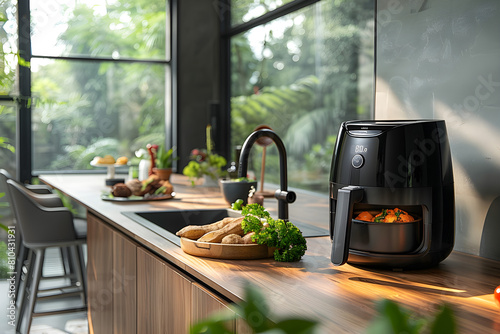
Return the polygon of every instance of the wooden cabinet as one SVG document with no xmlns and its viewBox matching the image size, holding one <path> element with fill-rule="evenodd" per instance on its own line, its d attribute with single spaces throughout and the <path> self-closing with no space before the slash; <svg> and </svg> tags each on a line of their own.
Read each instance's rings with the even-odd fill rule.
<svg viewBox="0 0 500 334">
<path fill-rule="evenodd" d="M 163 333 L 166 323 L 166 315 L 163 311 L 165 307 L 165 297 L 167 283 L 166 280 L 166 266 L 158 259 L 150 255 L 144 250 L 138 248 L 137 259 L 138 259 L 137 276 L 137 286 L 138 296 L 137 307 L 138 311 L 137 316 L 137 325 L 138 333 L 148 333 L 152 334 L 159 333 Z"/>
<path fill-rule="evenodd" d="M 137 262 L 136 258 L 137 246 L 132 242 L 117 232 L 113 232 L 113 333 L 118 334 L 136 334 L 136 305 L 137 307 L 136 291 L 137 287 L 136 282 Z"/>
<path fill-rule="evenodd" d="M 215 313 L 230 310 L 228 303 L 197 283 L 192 283 L 193 299 L 193 310 L 192 323 L 196 322 L 206 318 Z M 249 334 L 253 333 L 251 329 L 241 318 L 237 318 L 236 320 L 226 324 L 226 328 L 238 334 Z"/>
<path fill-rule="evenodd" d="M 167 277 L 168 287 L 166 297 L 168 295 L 166 308 L 168 312 L 167 316 L 168 322 L 167 328 L 169 333 L 188 333 L 190 325 L 192 321 L 192 289 L 191 291 L 192 281 L 187 278 L 169 265 L 167 265 Z"/>
<path fill-rule="evenodd" d="M 230 310 L 228 303 L 204 287 L 195 282 L 192 285 L 192 303 L 193 307 L 192 312 L 192 323 L 196 322 L 206 318 L 217 312 Z M 249 334 L 253 332 L 244 321 L 239 318 L 238 319 L 226 324 L 227 329 L 239 334 Z"/>
<path fill-rule="evenodd" d="M 192 298 L 193 310 L 192 319 L 193 323 L 202 320 L 215 313 L 228 309 L 227 304 L 215 295 L 203 287 L 196 283 L 192 283 Z M 234 332 L 235 328 L 235 322 L 227 323 L 227 329 Z"/>
<path fill-rule="evenodd" d="M 113 230 L 100 222 L 93 216 L 89 215 L 88 219 L 87 236 L 88 261 L 87 265 L 88 289 L 88 310 L 89 330 L 90 334 L 113 333 L 113 293 L 113 256 L 112 258 L 113 245 L 111 241 L 113 240 Z"/>
<path fill-rule="evenodd" d="M 153 334 L 168 333 L 187 333 L 191 319 L 191 281 L 186 278 L 160 259 L 143 249 L 139 248 L 137 253 L 138 263 L 137 273 L 138 297 L 137 329 L 138 333 L 149 333 Z"/>
<path fill-rule="evenodd" d="M 89 215 L 87 236 L 88 254 L 87 274 L 88 280 L 88 309 L 89 333 L 97 333 L 136 334 L 136 252 L 137 246 L 132 242 L 102 222 L 95 216 Z"/>
<path fill-rule="evenodd" d="M 113 229 L 97 217 L 88 214 L 88 305 L 89 333 L 94 334 L 171 334 L 188 333 L 190 324 L 205 318 L 214 313 L 228 308 L 228 303 L 206 288 L 185 275 L 181 271 L 144 248 L 139 246 L 121 233 Z M 233 321 L 228 324 L 228 329 L 242 333 L 249 333 L 240 322 Z"/>
</svg>

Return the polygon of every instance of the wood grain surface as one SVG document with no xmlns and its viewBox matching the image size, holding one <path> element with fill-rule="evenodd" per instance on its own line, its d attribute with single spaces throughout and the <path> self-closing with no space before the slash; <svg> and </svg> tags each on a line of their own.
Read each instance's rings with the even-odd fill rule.
<svg viewBox="0 0 500 334">
<path fill-rule="evenodd" d="M 113 231 L 113 322 L 113 334 L 132 334 L 136 333 L 137 294 L 135 280 L 136 282 L 137 256 L 136 258 L 137 246 L 119 233 Z M 100 256 L 106 256 L 104 253 Z"/>
<path fill-rule="evenodd" d="M 113 229 L 98 223 L 95 219 L 90 219 L 88 223 L 87 236 L 88 255 L 87 268 L 88 282 L 88 291 L 89 327 L 89 333 L 94 334 L 98 334 L 100 329 L 108 333 L 113 333 L 113 305 L 112 301 L 113 287 L 113 244 L 108 242 L 102 242 L 105 240 L 113 240 Z"/>
<path fill-rule="evenodd" d="M 185 253 L 196 256 L 219 259 L 247 260 L 268 258 L 273 256 L 274 249 L 269 248 L 265 245 L 251 244 L 224 244 L 218 243 L 198 242 L 198 241 L 185 238 L 181 238 L 181 248 Z"/>
<path fill-rule="evenodd" d="M 39 177 L 42 181 L 56 188 L 81 203 L 89 210 L 163 259 L 175 265 L 201 284 L 209 287 L 227 300 L 238 302 L 243 299 L 243 287 L 248 283 L 259 287 L 270 307 L 270 316 L 274 321 L 293 314 L 318 319 L 321 324 L 320 333 L 363 333 L 375 315 L 375 303 L 382 298 L 392 299 L 416 314 L 427 316 L 435 311 L 440 304 L 447 303 L 453 308 L 457 320 L 459 333 L 500 333 L 500 307 L 494 302 L 493 291 L 500 283 L 500 262 L 490 260 L 458 252 L 454 252 L 437 267 L 423 270 L 398 272 L 383 270 L 377 270 L 347 265 L 336 267 L 330 262 L 331 243 L 329 237 L 307 238 L 308 250 L 301 261 L 293 263 L 275 262 L 272 258 L 256 260 L 225 260 L 205 258 L 188 255 L 173 243 L 122 215 L 120 211 L 132 211 L 206 208 L 224 208 L 226 204 L 217 188 L 193 187 L 182 176 L 176 175 L 171 179 L 177 195 L 175 200 L 151 203 L 131 204 L 111 203 L 100 200 L 99 196 L 104 184 L 104 176 L 74 175 L 47 175 Z M 313 196 L 302 208 L 317 208 L 321 213 L 327 203 L 327 198 L 323 201 Z M 274 199 L 266 200 L 266 207 L 276 207 Z M 311 209 L 309 220 L 320 221 L 325 217 L 314 217 Z"/>
</svg>

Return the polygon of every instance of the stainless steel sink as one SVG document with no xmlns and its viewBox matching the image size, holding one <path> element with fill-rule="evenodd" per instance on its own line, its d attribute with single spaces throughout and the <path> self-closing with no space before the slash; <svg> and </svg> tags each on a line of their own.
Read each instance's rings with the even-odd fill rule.
<svg viewBox="0 0 500 334">
<path fill-rule="evenodd" d="M 124 211 L 122 214 L 176 244 L 180 246 L 180 239 L 174 234 L 179 230 L 188 225 L 203 225 L 215 222 L 225 217 L 239 217 L 239 212 L 228 209 L 201 209 L 199 210 L 180 210 L 158 211 L 144 211 L 140 212 Z M 329 231 L 318 227 L 298 222 L 291 220 L 302 232 L 304 237 L 327 236 Z"/>
</svg>

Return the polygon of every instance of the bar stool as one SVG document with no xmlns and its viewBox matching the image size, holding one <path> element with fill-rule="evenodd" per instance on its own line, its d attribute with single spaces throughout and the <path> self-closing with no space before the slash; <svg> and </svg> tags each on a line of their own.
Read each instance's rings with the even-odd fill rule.
<svg viewBox="0 0 500 334">
<path fill-rule="evenodd" d="M 17 274 L 15 278 L 15 300 L 17 303 L 18 293 L 20 290 L 21 278 L 24 265 L 28 259 L 28 251 L 24 245 L 23 246 L 21 235 L 16 235 L 16 258 L 15 271 Z M 59 207 L 62 206 L 62 202 L 58 196 L 52 193 L 51 188 L 45 185 L 32 185 L 28 184 L 23 186 L 32 192 L 38 195 L 42 195 L 39 200 L 44 202 L 45 206 Z M 6 197 L 13 216 L 15 215 L 11 198 L 7 184 L 7 180 L 13 179 L 10 173 L 4 169 L 0 169 L 0 191 L 4 191 L 6 193 Z M 68 273 L 69 268 L 66 260 L 63 260 L 65 264 L 64 263 L 65 274 Z M 64 252 L 62 252 L 63 259 L 67 257 Z M 41 198 L 45 196 L 45 200 Z"/>
<path fill-rule="evenodd" d="M 49 186 L 45 185 L 41 185 L 23 184 L 23 187 L 29 190 L 32 198 L 43 206 L 50 207 L 63 207 L 62 199 L 56 194 L 54 194 Z M 15 284 L 14 301 L 17 303 L 21 289 L 22 278 L 28 259 L 28 250 L 22 242 L 22 236 L 20 233 L 16 235 L 16 251 L 15 278 Z M 60 276 L 41 277 L 49 279 L 54 279 L 66 277 L 73 277 L 75 272 L 74 265 L 69 255 L 67 248 L 61 248 L 60 252 L 64 274 Z M 11 197 L 6 180 L 13 179 L 10 173 L 4 169 L 0 169 L 0 192 L 5 192 L 7 201 L 14 217 L 13 221 L 15 226 L 15 215 Z M 75 218 L 74 223 L 79 235 L 86 234 L 86 219 Z"/>
<path fill-rule="evenodd" d="M 52 315 L 64 313 L 86 311 L 86 270 L 84 262 L 82 246 L 86 243 L 86 231 L 76 231 L 72 213 L 66 207 L 51 207 L 53 199 L 41 198 L 25 188 L 19 183 L 13 180 L 6 180 L 11 197 L 16 219 L 20 229 L 24 246 L 29 250 L 25 290 L 20 302 L 16 330 L 21 333 L 28 333 L 34 316 Z M 39 296 L 39 286 L 46 248 L 68 248 L 71 261 L 75 264 L 76 284 L 76 290 L 70 291 L 71 286 L 61 287 L 56 290 L 62 293 L 43 297 Z M 34 312 L 37 299 L 59 297 L 79 293 L 83 306 L 43 312 Z M 27 323 L 23 331 L 22 328 L 25 319 Z M 43 201 L 50 206 L 43 206 Z"/>
</svg>

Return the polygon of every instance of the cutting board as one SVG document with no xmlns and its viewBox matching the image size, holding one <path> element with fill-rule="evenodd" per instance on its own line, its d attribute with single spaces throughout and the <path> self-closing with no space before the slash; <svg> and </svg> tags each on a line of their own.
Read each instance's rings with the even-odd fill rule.
<svg viewBox="0 0 500 334">
<path fill-rule="evenodd" d="M 198 241 L 185 238 L 181 238 L 180 241 L 182 250 L 188 254 L 196 256 L 220 259 L 247 260 L 250 259 L 259 259 L 272 257 L 274 252 L 274 248 L 270 248 L 266 245 L 250 244 L 224 244 L 218 243 L 198 242 Z"/>
</svg>

